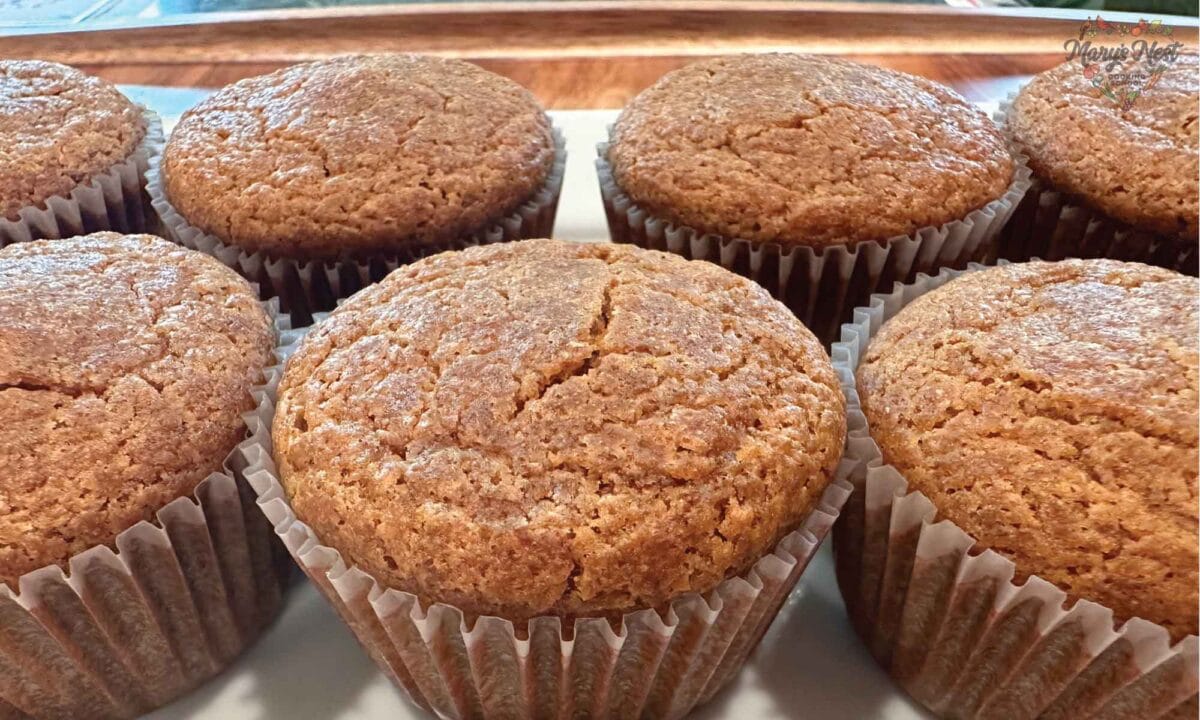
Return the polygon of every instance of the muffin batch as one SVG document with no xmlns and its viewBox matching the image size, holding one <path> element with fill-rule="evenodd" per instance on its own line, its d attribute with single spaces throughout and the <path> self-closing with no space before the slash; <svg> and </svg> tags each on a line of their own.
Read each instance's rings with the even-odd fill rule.
<svg viewBox="0 0 1200 720">
<path fill-rule="evenodd" d="M 1186 717 L 1197 708 L 1198 393 L 1195 56 L 1127 111 L 1091 98 L 1072 69 L 1037 76 L 994 122 L 952 91 L 928 80 L 833 58 L 777 54 L 704 60 L 667 75 L 623 110 L 595 161 L 613 244 L 573 244 L 550 239 L 565 165 L 564 141 L 534 97 L 517 84 L 462 61 L 395 55 L 332 58 L 233 83 L 187 112 L 164 145 L 156 118 L 104 82 L 49 62 L 0 62 L 0 367 L 0 718 L 133 717 L 168 703 L 229 665 L 279 613 L 293 560 L 334 606 L 372 658 L 418 707 L 445 718 L 682 717 L 734 679 L 832 529 L 839 584 L 855 631 L 897 684 L 936 715 L 955 718 Z M 1117 149 L 1110 158 L 1074 152 L 1074 137 Z"/>
</svg>

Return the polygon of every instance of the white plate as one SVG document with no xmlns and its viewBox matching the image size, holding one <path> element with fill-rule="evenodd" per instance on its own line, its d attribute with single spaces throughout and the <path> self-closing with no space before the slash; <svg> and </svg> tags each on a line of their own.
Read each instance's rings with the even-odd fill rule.
<svg viewBox="0 0 1200 720">
<path fill-rule="evenodd" d="M 305 582 L 290 591 L 284 613 L 261 641 L 227 671 L 191 695 L 148 716 L 154 720 L 416 720 L 429 717 L 409 704 L 359 648 L 353 636 L 312 586 Z M 749 718 L 799 720 L 858 719 L 915 720 L 928 717 L 878 668 L 849 625 L 834 578 L 828 543 L 821 549 L 745 669 L 730 687 L 689 717 L 699 720 L 744 720 Z M 575 241 L 604 241 L 608 237 L 593 164 L 595 146 L 615 117 L 615 111 L 562 111 L 550 113 L 566 134 L 569 158 L 554 236 Z M 125 88 L 130 95 L 160 111 L 168 128 L 174 125 L 180 111 L 203 93 L 146 88 Z"/>
</svg>

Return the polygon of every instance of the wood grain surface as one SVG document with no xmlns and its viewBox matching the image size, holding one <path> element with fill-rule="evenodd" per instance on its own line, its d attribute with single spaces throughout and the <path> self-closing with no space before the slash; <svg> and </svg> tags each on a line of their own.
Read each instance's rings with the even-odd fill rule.
<svg viewBox="0 0 1200 720">
<path fill-rule="evenodd" d="M 618 108 L 665 73 L 695 60 L 698 56 L 608 56 L 592 58 L 551 58 L 537 59 L 485 58 L 466 57 L 493 71 L 510 77 L 531 89 L 547 107 L 562 109 L 575 108 Z M 984 100 L 1002 97 L 1015 88 L 1029 76 L 1062 62 L 1062 54 L 987 55 L 946 53 L 942 54 L 849 54 L 844 57 L 933 78 L 952 86 L 970 100 Z M 84 70 L 118 83 L 177 86 L 216 87 L 286 66 L 285 62 L 257 63 L 199 63 L 169 64 L 87 63 L 79 65 Z"/>
<path fill-rule="evenodd" d="M 793 51 L 837 54 L 922 75 L 950 84 L 972 99 L 1001 98 L 1025 77 L 1064 61 L 1063 43 L 1076 36 L 1087 11 L 1006 9 L 971 10 L 925 5 L 751 1 L 698 2 L 637 0 L 630 2 L 527 2 L 439 3 L 175 16 L 121 27 L 79 32 L 53 32 L 0 38 L 0 58 L 40 57 L 74 64 L 103 77 L 121 83 L 214 87 L 300 61 L 351 52 L 406 51 L 462 57 L 509 76 L 531 88 L 548 106 L 558 108 L 616 108 L 664 73 L 699 57 L 736 52 Z M 1174 37 L 1194 47 L 1198 38 L 1195 18 L 1174 18 Z M 1105 13 L 1105 19 L 1137 22 L 1137 17 Z"/>
</svg>

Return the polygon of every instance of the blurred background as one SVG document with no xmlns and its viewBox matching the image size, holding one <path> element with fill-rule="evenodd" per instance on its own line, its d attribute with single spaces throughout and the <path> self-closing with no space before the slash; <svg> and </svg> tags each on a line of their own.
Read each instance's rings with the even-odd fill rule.
<svg viewBox="0 0 1200 720">
<path fill-rule="evenodd" d="M 64 62 L 123 85 L 213 88 L 297 62 L 347 53 L 402 51 L 453 56 L 472 61 L 526 85 L 551 109 L 617 109 L 664 73 L 702 57 L 734 53 L 784 51 L 834 54 L 924 76 L 948 84 L 973 101 L 997 101 L 1016 89 L 1028 76 L 1066 61 L 1066 45 L 1096 15 L 1129 28 L 1158 21 L 1172 34 L 1155 36 L 1193 48 L 1197 46 L 1197 0 L 474 0 L 404 1 L 357 0 L 0 0 L 0 58 L 36 58 Z"/>
<path fill-rule="evenodd" d="M 15 28 L 37 26 L 119 22 L 123 20 L 164 18 L 181 15 L 275 9 L 316 8 L 381 4 L 376 0 L 0 0 L 0 26 Z M 1199 4 L 1193 0 L 855 0 L 861 2 L 937 4 L 964 6 L 1038 6 L 1157 13 L 1197 16 Z M 422 4 L 422 0 L 392 0 L 392 4 Z M 552 3 L 560 0 L 534 0 Z"/>
<path fill-rule="evenodd" d="M 148 20 L 185 15 L 279 9 L 349 7 L 382 4 L 377 0 L 0 0 L 0 27 L 12 29 L 51 26 L 69 26 L 106 25 L 131 20 Z M 1037 6 L 1154 13 L 1197 16 L 1199 4 L 1194 0 L 854 0 L 858 2 L 872 2 L 902 4 L 938 4 L 956 6 Z M 430 4 L 421 0 L 392 0 L 390 4 L 409 5 Z M 532 0 L 536 2 L 553 3 L 561 0 Z"/>
<path fill-rule="evenodd" d="M 1067 61 L 1067 47 L 1098 14 L 1112 27 L 1137 28 L 1142 23 L 1159 23 L 1161 41 L 1197 47 L 1197 0 L 459 0 L 381 2 L 377 0 L 0 0 L 0 58 L 55 60 L 119 84 L 133 99 L 156 110 L 169 124 L 212 89 L 297 62 L 348 53 L 415 52 L 464 58 L 525 85 L 552 111 L 560 127 L 570 127 L 566 188 L 554 236 L 585 241 L 606 236 L 593 163 L 595 145 L 621 106 L 663 74 L 699 58 L 736 53 L 788 51 L 837 55 L 928 77 L 948 85 L 989 112 L 1032 75 Z M 406 717 L 403 701 L 310 588 L 296 596 L 270 637 L 246 656 L 237 668 L 157 718 L 300 717 Z M 742 675 L 741 687 L 788 710 L 802 708 L 814 717 L 918 717 L 857 642 L 853 642 L 833 580 L 827 546 L 791 602 L 815 630 L 798 643 L 781 628 L 760 651 L 762 671 Z M 730 717 L 732 692 L 696 717 Z M 1098 37 L 1096 43 L 1122 43 L 1128 36 Z M 315 677 L 328 682 L 295 682 Z"/>
<path fill-rule="evenodd" d="M 162 90 L 196 88 L 213 88 L 297 62 L 347 53 L 412 52 L 460 57 L 523 83 L 550 109 L 616 109 L 666 72 L 699 58 L 733 53 L 785 51 L 831 54 L 922 75 L 954 87 L 971 101 L 1000 101 L 1033 74 L 1066 61 L 1066 47 L 1095 16 L 1127 28 L 1157 22 L 1171 34 L 1155 33 L 1155 38 L 1193 48 L 1197 46 L 1197 0 L 392 0 L 0 0 L 0 58 L 37 58 L 67 63 L 119 84 Z M 1114 35 L 1093 42 L 1119 43 L 1130 38 Z"/>
</svg>

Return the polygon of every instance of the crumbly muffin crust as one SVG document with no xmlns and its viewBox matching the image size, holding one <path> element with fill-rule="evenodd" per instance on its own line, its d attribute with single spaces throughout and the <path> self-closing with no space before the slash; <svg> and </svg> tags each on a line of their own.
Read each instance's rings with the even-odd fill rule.
<svg viewBox="0 0 1200 720">
<path fill-rule="evenodd" d="M 1197 323 L 1198 281 L 1151 266 L 1104 260 L 1017 264 L 968 274 L 910 303 L 881 329 L 869 346 L 858 372 L 858 388 L 873 436 L 889 462 L 936 505 L 940 514 L 1016 563 L 1018 574 L 1043 576 L 1074 597 L 1095 601 L 1113 609 L 1119 621 L 1136 616 L 1164 625 L 1177 637 L 1197 631 Z"/>
<path fill-rule="evenodd" d="M 1005 193 L 1013 177 L 1013 163 L 1000 132 L 982 112 L 941 84 L 910 75 L 833 58 L 790 54 L 767 54 L 704 60 L 668 74 L 626 106 L 614 127 L 608 158 L 620 189 L 651 213 L 704 232 L 751 240 L 819 247 L 885 239 L 961 218 Z"/>
<path fill-rule="evenodd" d="M 71 555 L 98 544 L 107 543 L 172 500 L 191 492 L 199 481 L 221 468 L 224 458 L 246 435 L 240 415 L 254 406 L 249 391 L 269 362 L 274 343 L 270 321 L 249 284 L 215 260 L 153 237 L 100 233 L 73 239 L 12 244 L 0 251 L 0 410 L 0 580 L 16 589 L 18 576 L 51 563 L 64 563 Z"/>
<path fill-rule="evenodd" d="M 665 604 L 687 591 L 705 591 L 756 562 L 817 503 L 841 455 L 845 429 L 843 400 L 830 362 L 811 332 L 759 287 L 710 264 L 624 246 L 536 240 L 445 253 L 406 267 L 352 298 L 309 335 L 286 367 L 273 432 L 277 464 L 296 513 L 323 541 L 388 586 L 467 611 L 521 620 L 537 615 L 604 616 Z"/>
<path fill-rule="evenodd" d="M 1198 146 L 1197 105 L 1200 101 L 1200 63 L 1196 54 L 1181 54 L 1176 62 L 1167 64 L 1164 74 L 1125 111 L 1094 88 L 1078 62 L 1069 62 L 1038 75 L 1017 94 L 1008 117 L 1007 130 L 1028 158 L 1036 175 L 1106 214 L 1135 227 L 1166 235 L 1196 240 L 1200 210 L 1197 182 L 1200 170 Z M 1146 69 L 1130 60 L 1119 71 L 1125 73 Z"/>
<path fill-rule="evenodd" d="M 145 136 L 147 128 L 143 113 L 111 84 L 67 66 L 49 62 L 0 60 L 0 217 L 16 221 L 20 209 L 31 206 L 43 207 L 46 200 L 55 196 L 63 196 L 129 157 Z"/>
<path fill-rule="evenodd" d="M 554 149 L 549 120 L 535 98 L 518 84 L 463 61 L 411 55 L 349 56 L 296 66 L 232 84 L 184 114 L 165 148 L 163 165 L 167 198 L 191 225 L 248 251 L 298 259 L 360 257 L 457 239 L 506 216 L 541 188 L 553 167 Z"/>
</svg>

